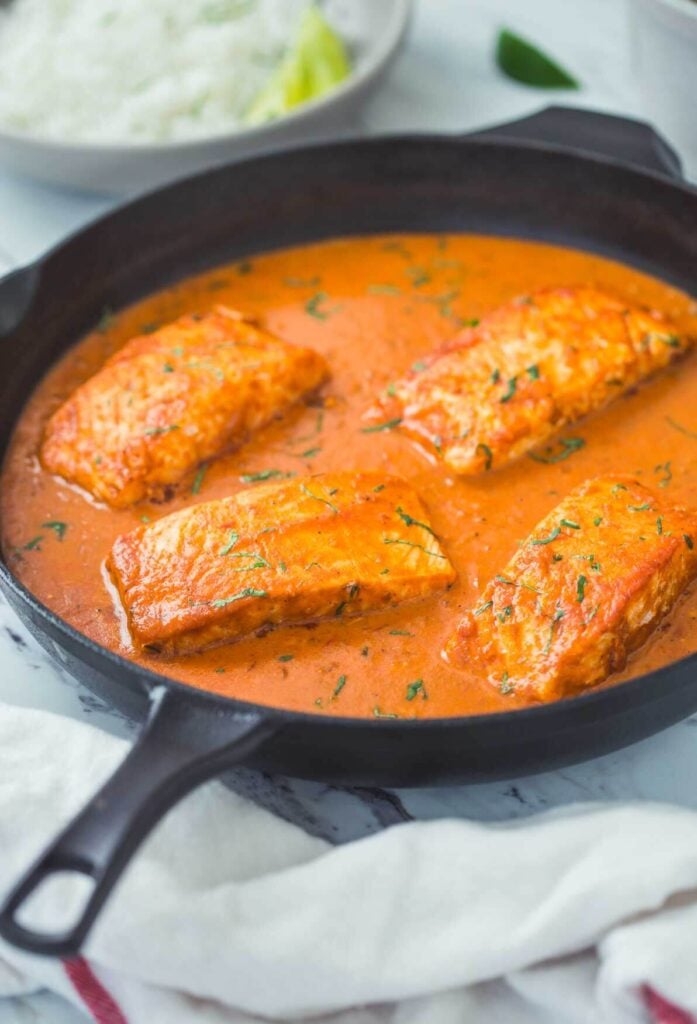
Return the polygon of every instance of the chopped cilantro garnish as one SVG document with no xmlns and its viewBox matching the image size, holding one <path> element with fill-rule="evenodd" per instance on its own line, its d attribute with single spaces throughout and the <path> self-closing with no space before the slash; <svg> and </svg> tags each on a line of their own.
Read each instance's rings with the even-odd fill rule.
<svg viewBox="0 0 697 1024">
<path fill-rule="evenodd" d="M 514 395 L 516 391 L 517 387 L 517 377 L 514 376 L 508 380 L 507 389 L 505 393 L 501 396 L 500 401 L 501 403 L 505 403 L 509 401 Z"/>
<path fill-rule="evenodd" d="M 43 528 L 51 529 L 57 536 L 58 540 L 62 541 L 64 538 L 68 528 L 68 524 L 66 522 L 58 521 L 48 521 L 41 524 Z"/>
<path fill-rule="evenodd" d="M 561 531 L 559 527 L 555 527 L 546 538 L 534 539 L 530 543 L 535 546 L 550 544 L 553 541 L 559 536 Z"/>
<path fill-rule="evenodd" d="M 493 458 L 493 454 L 490 448 L 485 443 L 479 443 L 476 448 L 476 454 L 482 453 L 485 457 L 485 463 L 484 468 L 486 472 L 491 469 Z"/>
<path fill-rule="evenodd" d="M 581 528 L 579 524 L 564 518 L 560 520 L 560 525 L 568 528 L 576 530 L 580 530 Z"/>
<path fill-rule="evenodd" d="M 278 661 L 284 663 L 291 661 L 295 658 L 293 654 L 283 654 L 278 657 Z"/>
<path fill-rule="evenodd" d="M 381 711 L 379 707 L 373 707 L 373 715 L 375 718 L 390 719 L 397 719 L 398 715 L 394 713 L 385 713 Z"/>
<path fill-rule="evenodd" d="M 418 694 L 421 694 L 423 700 L 429 699 L 422 679 L 418 679 L 407 686 L 406 695 L 406 699 L 410 701 L 414 700 Z"/>
<path fill-rule="evenodd" d="M 583 575 L 579 575 L 577 582 L 577 602 L 583 602 L 585 595 L 585 589 L 587 582 L 587 578 Z"/>
<path fill-rule="evenodd" d="M 346 684 L 347 676 L 342 674 L 339 677 L 335 688 L 333 692 L 333 697 L 337 698 Z"/>
<path fill-rule="evenodd" d="M 635 512 L 639 512 L 649 510 L 651 509 L 651 505 L 647 502 L 639 506 L 629 505 L 627 507 L 629 511 Z"/>
<path fill-rule="evenodd" d="M 157 436 L 181 429 L 178 424 L 173 424 L 166 426 L 149 428 L 144 431 L 144 436 Z"/>
<path fill-rule="evenodd" d="M 683 534 L 683 539 L 686 545 L 689 550 L 693 550 L 694 546 L 693 540 L 691 536 L 687 534 Z"/>
<path fill-rule="evenodd" d="M 504 671 L 499 687 L 499 690 L 502 695 L 508 695 L 514 692 L 514 687 L 509 678 L 509 673 L 506 671 Z"/>
<path fill-rule="evenodd" d="M 493 606 L 493 601 L 489 600 L 473 612 L 474 616 L 478 616 L 482 614 Z"/>
<path fill-rule="evenodd" d="M 383 542 L 387 545 L 394 544 L 407 546 L 420 549 L 429 556 L 445 560 L 447 560 L 446 556 L 436 552 L 429 550 L 423 545 L 402 539 L 383 538 Z"/>
<path fill-rule="evenodd" d="M 425 523 L 414 518 L 403 510 L 399 505 L 396 510 L 398 517 L 408 526 L 416 526 L 425 530 L 434 537 L 435 534 L 431 527 Z"/>
<path fill-rule="evenodd" d="M 535 380 L 539 379 L 540 375 L 539 365 L 536 364 L 527 367 L 527 372 L 531 380 Z"/>
<path fill-rule="evenodd" d="M 191 493 L 195 495 L 199 494 L 208 467 L 207 463 L 203 463 L 199 468 L 194 479 L 192 486 Z"/>
<path fill-rule="evenodd" d="M 283 478 L 287 479 L 295 476 L 295 472 L 285 472 L 275 469 L 268 469 L 255 473 L 245 474 L 240 477 L 242 482 L 247 483 L 259 482 L 277 478 Z"/>
<path fill-rule="evenodd" d="M 361 433 L 372 433 L 391 430 L 399 426 L 402 421 L 401 417 L 367 427 L 361 428 Z"/>
<path fill-rule="evenodd" d="M 231 529 L 228 542 L 218 551 L 219 556 L 227 556 L 239 539 L 239 534 L 234 530 Z"/>
<path fill-rule="evenodd" d="M 301 484 L 301 490 L 309 497 L 323 504 L 332 510 L 334 514 L 338 514 L 339 510 L 336 505 L 335 505 L 326 499 L 313 493 L 305 484 Z"/>
<path fill-rule="evenodd" d="M 250 588 L 245 589 L 227 598 L 216 600 L 210 603 L 212 607 L 219 608 L 225 607 L 240 600 L 247 598 L 266 598 L 270 595 L 265 591 Z"/>
<path fill-rule="evenodd" d="M 531 452 L 527 455 L 535 461 L 546 464 L 554 464 L 567 459 L 575 452 L 584 447 L 586 443 L 585 440 L 579 437 L 571 437 L 567 438 L 560 438 L 559 443 L 560 447 L 559 451 L 555 452 L 552 446 L 546 447 L 542 453 Z"/>
</svg>

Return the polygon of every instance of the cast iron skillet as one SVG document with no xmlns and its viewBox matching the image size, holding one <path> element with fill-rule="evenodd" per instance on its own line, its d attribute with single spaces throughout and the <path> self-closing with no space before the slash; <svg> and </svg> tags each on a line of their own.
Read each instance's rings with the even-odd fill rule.
<svg viewBox="0 0 697 1024">
<path fill-rule="evenodd" d="M 177 279 L 255 252 L 341 235 L 402 231 L 475 232 L 543 240 L 597 252 L 634 265 L 690 292 L 697 260 L 697 191 L 682 184 L 676 157 L 647 126 L 595 114 L 552 108 L 539 115 L 471 138 L 417 136 L 335 143 L 286 152 L 216 169 L 142 197 L 84 229 L 34 264 L 0 281 L 0 456 L 23 404 L 47 367 L 97 320 L 105 307 L 118 308 Z M 603 754 L 656 732 L 697 710 L 697 655 L 607 690 L 545 706 L 491 715 L 417 721 L 348 719 L 267 708 L 204 693 L 136 666 L 82 636 L 38 602 L 0 561 L 0 588 L 42 645 L 92 690 L 145 726 L 130 754 L 99 793 L 49 848 L 10 895 L 0 914 L 0 936 L 30 952 L 64 956 L 76 954 L 110 891 L 138 844 L 170 806 L 201 782 L 236 763 L 285 774 L 339 783 L 407 786 L 521 775 Z M 46 934 L 19 923 L 18 909 L 45 878 L 66 869 L 92 877 L 95 886 L 76 924 L 61 933 Z"/>
</svg>

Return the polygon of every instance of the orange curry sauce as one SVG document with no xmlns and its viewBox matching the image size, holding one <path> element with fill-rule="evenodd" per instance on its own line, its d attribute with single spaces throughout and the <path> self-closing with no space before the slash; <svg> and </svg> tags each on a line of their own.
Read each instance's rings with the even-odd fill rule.
<svg viewBox="0 0 697 1024">
<path fill-rule="evenodd" d="M 665 312 L 685 331 L 697 333 L 697 304 L 675 289 L 624 266 L 588 254 L 540 244 L 472 236 L 403 236 L 331 241 L 260 256 L 186 280 L 107 319 L 51 369 L 31 399 L 19 423 L 3 471 L 0 499 L 3 550 L 14 571 L 32 592 L 60 616 L 99 643 L 149 667 L 198 687 L 260 703 L 335 715 L 444 716 L 509 709 L 521 703 L 515 694 L 503 695 L 471 675 L 445 663 L 440 653 L 462 610 L 475 604 L 486 581 L 501 569 L 533 526 L 573 487 L 590 476 L 613 471 L 632 473 L 649 486 L 664 486 L 673 501 L 697 507 L 697 352 L 567 433 L 584 438 L 586 445 L 563 461 L 545 465 L 526 456 L 509 467 L 473 478 L 456 479 L 397 432 L 361 433 L 362 416 L 375 397 L 424 354 L 452 335 L 461 323 L 517 296 L 545 286 L 593 283 Z M 117 535 L 184 506 L 234 493 L 246 485 L 240 477 L 271 469 L 309 474 L 351 468 L 381 470 L 408 478 L 423 498 L 437 532 L 459 575 L 452 590 L 429 601 L 358 619 L 342 618 L 310 627 L 283 628 L 196 655 L 170 659 L 133 654 L 102 576 L 103 560 Z M 332 364 L 333 377 L 314 406 L 299 406 L 242 447 L 185 481 L 168 504 L 144 503 L 124 512 L 101 507 L 40 468 L 37 455 L 46 419 L 65 398 L 131 336 L 185 312 L 202 311 L 222 302 L 258 317 L 265 326 L 287 340 L 316 347 Z M 617 679 L 645 672 L 697 650 L 697 594 L 686 596 Z"/>
</svg>

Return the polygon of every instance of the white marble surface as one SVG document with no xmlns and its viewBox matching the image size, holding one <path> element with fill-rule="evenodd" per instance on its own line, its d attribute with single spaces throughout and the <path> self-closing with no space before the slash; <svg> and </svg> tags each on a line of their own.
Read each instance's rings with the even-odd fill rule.
<svg viewBox="0 0 697 1024">
<path fill-rule="evenodd" d="M 512 0 L 419 0 L 411 37 L 390 78 L 352 129 L 369 132 L 417 129 L 455 132 L 510 119 L 552 102 L 568 102 L 620 113 L 638 114 L 628 57 L 624 0 L 530 0 L 524 5 Z M 340 840 L 364 833 L 407 814 L 425 819 L 450 814 L 499 821 L 574 801 L 632 799 L 672 801 L 697 808 L 697 791 L 693 785 L 697 764 L 697 716 L 629 749 L 579 766 L 510 782 L 398 793 L 394 805 L 372 793 L 367 801 L 323 787 L 293 782 L 250 779 L 250 773 L 237 773 L 232 782 L 272 807 Z M 128 727 L 56 667 L 31 639 L 8 607 L 0 604 L 0 700 L 49 710 L 88 721 L 114 733 L 127 734 Z M 0 268 L 29 260 L 73 229 L 106 209 L 114 200 L 54 190 L 0 174 Z M 543 43 L 581 78 L 585 88 L 577 94 L 544 94 L 507 82 L 496 73 L 491 54 L 496 29 L 505 23 Z M 61 1024 L 84 1019 L 44 995 L 0 1003 L 0 1024 L 24 1024 L 28 1022 Z"/>
</svg>

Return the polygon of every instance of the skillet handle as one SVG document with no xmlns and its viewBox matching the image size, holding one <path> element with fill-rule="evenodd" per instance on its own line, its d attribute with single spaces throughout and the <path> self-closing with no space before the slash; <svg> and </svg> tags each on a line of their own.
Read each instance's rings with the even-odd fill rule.
<svg viewBox="0 0 697 1024">
<path fill-rule="evenodd" d="M 551 144 L 598 156 L 608 157 L 644 170 L 658 172 L 678 180 L 683 180 L 681 164 L 677 154 L 651 126 L 638 120 L 582 109 L 552 105 L 530 116 L 467 135 L 467 138 L 508 139 Z"/>
<path fill-rule="evenodd" d="M 8 896 L 0 912 L 0 936 L 12 945 L 35 954 L 65 957 L 77 955 L 106 900 L 137 847 L 165 813 L 178 800 L 201 783 L 240 760 L 257 747 L 277 728 L 258 714 L 221 712 L 214 706 L 162 687 L 153 692 L 150 716 L 137 741 L 110 779 L 33 865 Z M 94 879 L 93 888 L 76 921 L 64 931 L 50 934 L 19 923 L 18 913 L 29 897 L 51 876 L 68 870 Z"/>
</svg>

